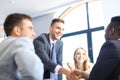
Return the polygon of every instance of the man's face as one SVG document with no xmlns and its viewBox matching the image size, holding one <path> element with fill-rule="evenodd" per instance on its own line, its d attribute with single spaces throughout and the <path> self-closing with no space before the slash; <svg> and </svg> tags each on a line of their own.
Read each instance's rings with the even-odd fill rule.
<svg viewBox="0 0 120 80">
<path fill-rule="evenodd" d="M 20 36 L 24 36 L 30 38 L 33 42 L 34 36 L 35 38 L 35 33 L 33 29 L 33 25 L 31 21 L 27 19 L 26 19 L 22 21 L 23 23 L 22 22 L 22 27 L 20 32 Z"/>
<path fill-rule="evenodd" d="M 64 32 L 64 24 L 60 22 L 57 22 L 51 26 L 50 29 L 50 36 L 52 39 L 53 40 L 57 40 L 61 38 Z"/>
</svg>

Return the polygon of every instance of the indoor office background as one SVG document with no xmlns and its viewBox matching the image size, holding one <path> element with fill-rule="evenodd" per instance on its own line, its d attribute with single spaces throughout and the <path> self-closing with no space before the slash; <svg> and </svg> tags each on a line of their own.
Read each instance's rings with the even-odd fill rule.
<svg viewBox="0 0 120 80">
<path fill-rule="evenodd" d="M 65 33 L 61 40 L 62 40 L 64 44 L 63 53 L 63 66 L 66 67 L 67 67 L 67 62 L 73 62 L 73 56 L 74 52 L 77 47 L 81 47 L 85 48 L 89 55 L 90 59 L 91 62 L 95 63 L 97 58 L 99 54 L 100 49 L 105 40 L 104 37 L 104 35 L 105 29 L 109 22 L 111 17 L 113 16 L 120 15 L 120 13 L 119 6 L 120 8 L 119 2 L 120 2 L 119 0 L 113 1 L 115 0 L 91 0 L 93 1 L 83 2 L 85 1 L 78 3 L 74 4 L 70 7 L 63 7 L 59 9 L 55 12 L 45 15 L 36 18 L 35 17 L 33 22 L 36 27 L 35 28 L 36 31 L 38 35 L 39 34 L 43 32 L 48 32 L 49 30 L 50 21 L 54 18 L 58 17 L 64 19 L 65 21 Z M 63 75 L 64 76 L 63 78 L 65 79 L 65 76 Z"/>
<path fill-rule="evenodd" d="M 61 18 L 65 20 L 65 25 L 66 25 L 65 29 L 65 33 L 61 40 L 64 42 L 63 57 L 63 64 L 66 68 L 66 63 L 70 61 L 71 62 L 73 62 L 73 57 L 74 51 L 77 47 L 81 47 L 85 48 L 89 55 L 91 62 L 95 63 L 101 47 L 104 41 L 104 35 L 105 29 L 109 22 L 111 17 L 113 16 L 120 15 L 120 13 L 119 6 L 120 8 L 119 2 L 120 2 L 119 0 L 113 1 L 115 0 L 92 0 L 88 1 L 84 1 L 71 5 L 71 7 L 62 7 L 56 10 L 56 12 L 54 12 L 37 17 L 33 18 L 33 23 L 35 27 L 35 30 L 38 36 L 41 33 L 49 32 L 49 27 L 50 23 L 53 18 Z"/>
<path fill-rule="evenodd" d="M 37 36 L 42 33 L 47 33 L 49 32 L 49 28 L 51 20 L 54 18 L 61 18 L 65 20 L 65 32 L 62 38 L 60 39 L 62 40 L 64 44 L 63 55 L 63 66 L 66 67 L 67 67 L 66 64 L 68 62 L 73 62 L 73 56 L 74 52 L 77 47 L 81 47 L 85 48 L 89 56 L 91 62 L 95 63 L 97 58 L 99 54 L 100 49 L 105 40 L 104 38 L 104 34 L 106 27 L 108 24 L 111 18 L 111 17 L 115 16 L 120 15 L 120 4 L 119 6 L 120 0 L 81 0 L 83 1 L 78 1 L 75 3 L 71 5 L 67 6 L 67 5 L 62 7 L 62 6 L 55 8 L 55 10 L 50 10 L 49 13 L 41 14 L 39 16 L 35 17 L 33 17 L 33 23 L 36 34 L 36 36 Z M 2 31 L 2 29 L 0 29 L 0 36 L 4 35 Z M 0 40 L 3 40 L 3 38 L 1 37 Z"/>
</svg>

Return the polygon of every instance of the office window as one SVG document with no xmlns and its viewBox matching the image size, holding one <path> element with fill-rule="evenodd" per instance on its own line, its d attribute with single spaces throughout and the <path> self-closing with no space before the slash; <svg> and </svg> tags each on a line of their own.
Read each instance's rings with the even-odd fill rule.
<svg viewBox="0 0 120 80">
<path fill-rule="evenodd" d="M 103 11 L 102 6 L 102 1 L 93 1 L 91 2 L 88 3 L 89 8 L 88 6 L 88 12 L 89 18 L 90 28 L 95 28 L 96 27 L 103 26 L 103 13 L 102 9 Z"/>
<path fill-rule="evenodd" d="M 65 29 L 65 33 L 69 33 L 73 32 L 87 29 L 87 25 L 88 27 L 87 22 L 87 15 L 86 17 L 87 13 L 86 10 L 86 6 L 85 4 L 81 5 L 79 5 L 81 6 L 77 5 L 74 7 L 73 7 L 67 11 L 66 12 L 65 14 L 60 17 L 63 18 L 65 21 L 65 27 L 66 25 Z"/>
<path fill-rule="evenodd" d="M 69 61 L 73 62 L 73 55 L 76 48 L 81 47 L 85 48 L 88 53 L 88 54 L 90 58 L 91 62 L 95 63 L 97 58 L 98 57 L 101 46 L 103 44 L 104 40 L 104 25 L 103 20 L 102 5 L 102 1 L 100 0 L 90 0 L 87 2 L 81 2 L 72 6 L 63 13 L 60 17 L 61 18 L 65 20 L 66 27 L 65 28 L 65 33 L 61 39 L 62 40 L 64 44 L 63 51 L 63 66 L 67 67 L 66 66 L 66 63 Z"/>
<path fill-rule="evenodd" d="M 92 32 L 92 37 L 93 49 L 93 53 L 94 63 L 95 63 L 97 58 L 99 54 L 98 54 L 102 46 L 102 45 L 104 42 L 105 41 L 104 36 L 105 33 L 104 30 L 102 30 L 98 31 Z"/>
<path fill-rule="evenodd" d="M 63 38 L 62 39 L 64 43 L 63 50 L 64 51 L 63 55 L 65 55 L 63 57 L 64 61 L 63 59 L 63 64 L 65 64 L 64 66 L 66 66 L 66 60 L 67 61 L 73 62 L 73 57 L 75 49 L 79 47 L 83 47 L 83 48 L 87 49 L 88 45 L 87 47 L 87 39 L 86 34 L 79 34 L 81 35 L 76 35 Z M 67 58 L 66 59 L 66 57 L 67 57 Z"/>
</svg>

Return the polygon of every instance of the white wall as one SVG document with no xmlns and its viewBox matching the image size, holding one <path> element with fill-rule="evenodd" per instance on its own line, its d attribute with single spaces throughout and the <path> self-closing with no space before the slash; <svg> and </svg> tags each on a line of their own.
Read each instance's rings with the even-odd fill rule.
<svg viewBox="0 0 120 80">
<path fill-rule="evenodd" d="M 49 28 L 52 18 L 53 20 L 54 13 L 50 13 L 48 14 L 34 18 L 33 17 L 33 22 L 35 33 L 36 31 L 36 36 L 40 35 L 42 33 L 49 33 Z"/>
<path fill-rule="evenodd" d="M 109 23 L 111 18 L 111 17 L 115 16 L 120 15 L 120 0 L 102 0 L 103 2 L 103 8 L 104 22 L 106 28 Z"/>
</svg>

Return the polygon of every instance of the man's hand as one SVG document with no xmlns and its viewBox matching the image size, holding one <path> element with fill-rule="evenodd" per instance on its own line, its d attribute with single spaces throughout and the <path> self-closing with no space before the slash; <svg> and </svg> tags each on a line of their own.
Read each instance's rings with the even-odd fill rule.
<svg viewBox="0 0 120 80">
<path fill-rule="evenodd" d="M 77 70 L 73 70 L 70 75 L 71 76 L 67 76 L 67 80 L 79 80 L 82 76 L 82 75 L 81 71 Z"/>
<path fill-rule="evenodd" d="M 77 78 L 78 79 L 82 78 L 86 80 L 88 79 L 89 75 L 83 71 L 81 71 L 76 69 L 72 71 L 71 74 L 73 76 Z M 72 80 L 72 79 L 71 78 L 71 80 Z"/>
</svg>

